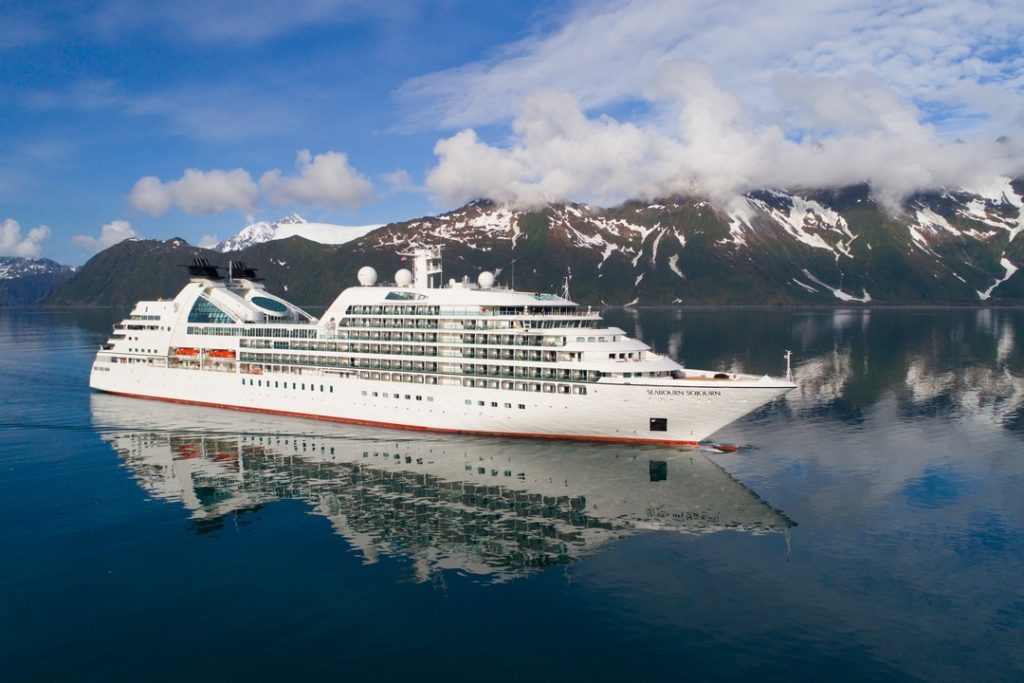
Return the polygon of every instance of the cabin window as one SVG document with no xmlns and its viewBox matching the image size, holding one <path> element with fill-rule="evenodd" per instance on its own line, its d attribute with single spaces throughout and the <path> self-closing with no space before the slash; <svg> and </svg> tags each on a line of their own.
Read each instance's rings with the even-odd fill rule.
<svg viewBox="0 0 1024 683">
<path fill-rule="evenodd" d="M 650 431 L 667 432 L 667 418 L 650 418 Z"/>
<path fill-rule="evenodd" d="M 526 407 L 525 404 L 518 404 L 518 409 L 523 410 L 525 410 Z"/>
</svg>

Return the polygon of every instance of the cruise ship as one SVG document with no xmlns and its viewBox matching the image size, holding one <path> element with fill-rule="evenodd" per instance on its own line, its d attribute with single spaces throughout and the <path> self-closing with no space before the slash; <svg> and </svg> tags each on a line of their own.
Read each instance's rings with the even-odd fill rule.
<svg viewBox="0 0 1024 683">
<path fill-rule="evenodd" d="M 440 248 L 430 247 L 403 254 L 413 268 L 396 271 L 393 284 L 380 283 L 373 267 L 360 268 L 357 285 L 344 290 L 319 319 L 267 290 L 253 268 L 231 261 L 226 275 L 201 258 L 189 266 L 190 281 L 173 300 L 140 301 L 96 354 L 89 385 L 100 391 L 148 399 L 425 431 L 635 443 L 698 444 L 716 431 L 795 387 L 791 381 L 763 376 L 687 368 L 603 322 L 599 313 L 555 294 L 521 292 L 497 286 L 492 272 L 443 283 Z"/>
</svg>

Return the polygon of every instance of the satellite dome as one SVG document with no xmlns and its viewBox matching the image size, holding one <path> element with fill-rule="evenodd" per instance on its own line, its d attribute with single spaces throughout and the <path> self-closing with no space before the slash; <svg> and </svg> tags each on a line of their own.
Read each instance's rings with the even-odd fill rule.
<svg viewBox="0 0 1024 683">
<path fill-rule="evenodd" d="M 365 266 L 360 268 L 357 274 L 359 284 L 366 287 L 373 286 L 377 280 L 377 273 L 375 269 L 369 266 Z"/>
<path fill-rule="evenodd" d="M 492 287 L 494 283 L 495 278 L 494 274 L 488 271 L 484 271 L 479 274 L 477 281 L 480 287 L 484 289 L 488 289 Z"/>
<path fill-rule="evenodd" d="M 405 268 L 398 270 L 395 274 L 395 282 L 398 286 L 403 287 L 409 286 L 412 282 L 413 278 L 412 272 Z"/>
</svg>

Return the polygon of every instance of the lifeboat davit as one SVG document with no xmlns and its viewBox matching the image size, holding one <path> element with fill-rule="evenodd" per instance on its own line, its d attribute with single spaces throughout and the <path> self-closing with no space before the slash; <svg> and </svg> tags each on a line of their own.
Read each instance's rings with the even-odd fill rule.
<svg viewBox="0 0 1024 683">
<path fill-rule="evenodd" d="M 199 356 L 199 351 L 195 348 L 185 347 L 181 347 L 176 350 L 176 355 L 181 356 Z"/>
<path fill-rule="evenodd" d="M 221 349 L 214 349 L 209 351 L 208 356 L 215 358 L 222 358 L 233 359 L 237 356 L 233 350 Z"/>
</svg>

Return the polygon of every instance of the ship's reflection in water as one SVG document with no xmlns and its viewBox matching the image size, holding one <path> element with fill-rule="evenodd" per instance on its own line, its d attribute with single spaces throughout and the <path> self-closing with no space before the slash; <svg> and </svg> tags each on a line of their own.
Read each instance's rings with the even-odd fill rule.
<svg viewBox="0 0 1024 683">
<path fill-rule="evenodd" d="M 578 560 L 623 537 L 653 529 L 700 535 L 728 529 L 757 533 L 784 532 L 787 546 L 793 523 L 697 450 L 440 436 L 356 427 L 151 402 L 97 394 L 91 397 L 93 420 L 102 437 L 117 451 L 142 487 L 159 500 L 179 502 L 189 510 L 199 533 L 220 528 L 226 518 L 284 499 L 303 500 L 329 523 L 370 565 L 383 556 L 410 557 L 417 580 L 428 580 L 440 570 L 457 570 L 494 583 Z"/>
</svg>

